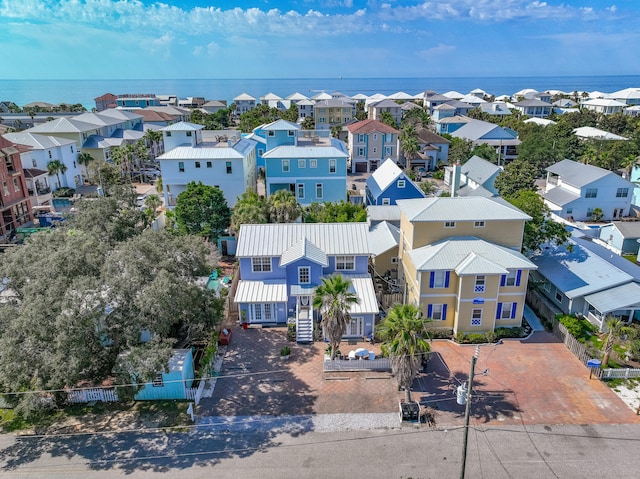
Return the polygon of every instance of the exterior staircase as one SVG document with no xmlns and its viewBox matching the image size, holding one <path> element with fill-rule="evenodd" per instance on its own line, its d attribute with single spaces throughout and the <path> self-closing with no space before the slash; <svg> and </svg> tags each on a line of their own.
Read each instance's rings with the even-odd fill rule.
<svg viewBox="0 0 640 479">
<path fill-rule="evenodd" d="M 296 343 L 313 343 L 313 315 L 312 310 L 308 307 L 298 307 L 296 317 Z"/>
</svg>

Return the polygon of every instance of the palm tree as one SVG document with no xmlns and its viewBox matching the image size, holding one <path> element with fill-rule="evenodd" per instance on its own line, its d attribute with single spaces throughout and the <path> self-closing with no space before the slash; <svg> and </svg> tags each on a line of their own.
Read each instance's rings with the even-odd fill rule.
<svg viewBox="0 0 640 479">
<path fill-rule="evenodd" d="M 616 339 L 627 333 L 633 332 L 633 329 L 627 326 L 625 322 L 618 318 L 610 316 L 605 319 L 605 324 L 608 331 L 607 338 L 604 344 L 603 349 L 604 355 L 601 363 L 601 367 L 606 368 Z"/>
<path fill-rule="evenodd" d="M 350 320 L 350 316 L 349 312 L 352 306 L 359 303 L 359 299 L 352 291 L 352 284 L 350 280 L 346 279 L 341 275 L 337 274 L 322 279 L 322 284 L 317 287 L 313 301 L 313 307 L 319 310 L 321 317 L 321 324 L 331 347 L 331 360 L 335 359 L 340 342 L 345 333 Z"/>
<path fill-rule="evenodd" d="M 116 164 L 121 168 L 123 174 L 127 176 L 130 182 L 132 182 L 132 174 L 133 160 L 135 152 L 134 147 L 130 144 L 124 142 L 121 146 L 112 148 L 111 151 L 111 157 Z"/>
<path fill-rule="evenodd" d="M 393 374 L 396 378 L 399 387 L 404 388 L 406 402 L 411 402 L 411 385 L 420 370 L 423 353 L 430 352 L 430 346 L 426 338 L 425 324 L 429 319 L 424 319 L 420 310 L 415 305 L 405 305 L 397 304 L 392 307 L 385 318 L 377 327 L 377 334 L 383 342 L 382 351 L 390 357 Z"/>
<path fill-rule="evenodd" d="M 149 144 L 151 151 L 151 157 L 155 159 L 155 157 L 159 156 L 162 152 L 163 148 L 161 148 L 163 137 L 162 133 L 158 131 L 154 130 L 147 130 L 144 136 L 144 138 Z"/>
<path fill-rule="evenodd" d="M 80 165 L 84 166 L 86 175 L 88 180 L 90 181 L 91 177 L 89 169 L 89 164 L 95 160 L 89 153 L 83 152 L 78 154 L 78 158 L 77 160 Z"/>
<path fill-rule="evenodd" d="M 246 190 L 239 198 L 233 209 L 233 213 L 231 219 L 231 229 L 239 234 L 241 224 L 260 224 L 267 223 L 268 215 L 267 205 L 262 197 L 252 190 Z"/>
<path fill-rule="evenodd" d="M 411 162 L 417 155 L 420 150 L 420 145 L 418 141 L 417 132 L 415 128 L 411 125 L 406 125 L 402 130 L 400 136 L 400 141 L 402 150 L 407 161 L 406 167 L 411 169 Z"/>
<path fill-rule="evenodd" d="M 145 199 L 145 206 L 150 209 L 155 213 L 156 209 L 162 205 L 162 202 L 157 194 L 149 194 Z"/>
<path fill-rule="evenodd" d="M 68 169 L 66 165 L 61 161 L 56 159 L 51 161 L 47 165 L 47 170 L 50 176 L 56 175 L 58 182 L 57 188 L 60 188 L 62 186 L 59 175 L 60 173 L 64 174 Z"/>
<path fill-rule="evenodd" d="M 274 223 L 288 223 L 295 222 L 301 213 L 301 209 L 294 195 L 290 192 L 286 190 L 278 190 L 267 198 L 267 202 L 269 213 L 269 222 Z"/>
</svg>

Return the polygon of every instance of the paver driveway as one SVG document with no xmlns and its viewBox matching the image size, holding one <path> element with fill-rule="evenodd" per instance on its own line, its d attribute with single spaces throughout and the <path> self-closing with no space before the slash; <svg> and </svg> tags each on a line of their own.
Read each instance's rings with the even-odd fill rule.
<svg viewBox="0 0 640 479">
<path fill-rule="evenodd" d="M 322 365 L 325 344 L 299 345 L 287 342 L 284 328 L 239 330 L 235 329 L 213 397 L 202 401 L 198 414 L 205 416 L 287 415 L 342 413 L 380 413 L 397 411 L 399 400 L 405 395 L 397 390 L 396 383 L 389 373 L 359 372 L 323 373 Z M 477 424 L 571 424 L 640 423 L 640 418 L 605 384 L 598 380 L 590 380 L 588 370 L 549 332 L 536 332 L 527 340 L 506 340 L 501 344 L 480 346 L 474 381 L 473 421 Z M 413 397 L 425 406 L 437 407 L 436 422 L 439 426 L 463 424 L 464 406 L 456 404 L 455 388 L 468 378 L 471 359 L 477 347 L 469 345 L 461 346 L 448 341 L 433 341 L 432 346 L 433 354 L 425 373 L 421 373 L 414 384 Z M 293 345 L 290 361 L 281 361 L 278 350 L 285 344 Z M 378 345 L 343 343 L 342 352 L 362 346 L 380 351 Z"/>
</svg>

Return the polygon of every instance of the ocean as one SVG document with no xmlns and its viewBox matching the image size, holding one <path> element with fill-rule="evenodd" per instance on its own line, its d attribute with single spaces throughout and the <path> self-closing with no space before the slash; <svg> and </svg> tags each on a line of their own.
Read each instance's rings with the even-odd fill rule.
<svg viewBox="0 0 640 479">
<path fill-rule="evenodd" d="M 106 93 L 120 94 L 133 93 L 172 94 L 184 99 L 189 96 L 203 97 L 209 100 L 230 100 L 242 93 L 247 93 L 257 98 L 271 92 L 284 98 L 296 91 L 310 97 L 322 91 L 332 92 L 339 91 L 350 97 L 361 92 L 368 96 L 378 93 L 387 95 L 402 91 L 413 95 L 426 90 L 432 90 L 442 93 L 452 90 L 465 94 L 478 87 L 495 96 L 505 94 L 510 95 L 524 88 L 532 88 L 540 91 L 550 89 L 569 92 L 597 90 L 608 93 L 630 87 L 640 88 L 640 75 L 607 76 L 499 77 L 405 78 L 337 78 L 236 79 L 202 79 L 92 80 L 0 80 L 0 101 L 12 101 L 20 106 L 35 101 L 52 103 L 81 104 L 89 110 L 95 106 L 94 98 Z"/>
</svg>

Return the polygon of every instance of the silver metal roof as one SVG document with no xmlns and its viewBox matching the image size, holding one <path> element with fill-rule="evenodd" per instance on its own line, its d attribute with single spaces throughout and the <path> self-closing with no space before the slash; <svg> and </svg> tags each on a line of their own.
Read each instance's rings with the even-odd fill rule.
<svg viewBox="0 0 640 479">
<path fill-rule="evenodd" d="M 271 131 L 269 130 L 278 131 L 301 130 L 301 126 L 295 123 L 280 119 L 267 124 L 262 126 L 263 131 Z"/>
<path fill-rule="evenodd" d="M 490 178 L 502 171 L 500 167 L 484 159 L 474 155 L 461 166 L 461 173 L 481 185 L 485 183 Z"/>
<path fill-rule="evenodd" d="M 386 221 L 382 221 L 369 229 L 369 241 L 370 253 L 375 256 L 379 255 L 393 248 L 398 246 L 399 242 L 400 232 L 399 228 Z"/>
<path fill-rule="evenodd" d="M 442 221 L 505 220 L 531 220 L 530 216 L 515 208 L 506 206 L 490 198 L 471 196 L 466 197 L 444 197 L 402 200 L 397 200 L 398 205 L 412 222 Z"/>
<path fill-rule="evenodd" d="M 231 147 L 220 144 L 220 146 L 210 146 L 200 145 L 195 147 L 188 145 L 179 146 L 157 157 L 158 160 L 217 160 L 215 159 L 239 160 L 245 158 L 249 152 L 255 148 L 255 141 L 247 139 L 242 139 Z"/>
<path fill-rule="evenodd" d="M 74 140 L 58 137 L 39 134 L 33 134 L 27 131 L 15 133 L 7 133 L 2 136 L 12 142 L 29 146 L 37 150 L 49 149 L 57 147 L 64 146 L 71 144 L 75 144 Z"/>
<path fill-rule="evenodd" d="M 351 281 L 353 286 L 353 291 L 360 301 L 356 304 L 352 304 L 350 311 L 350 315 L 367 314 L 375 314 L 379 312 L 379 308 L 372 279 L 369 275 L 351 275 L 343 274 L 343 278 Z"/>
<path fill-rule="evenodd" d="M 599 311 L 603 313 L 629 308 L 633 306 L 640 309 L 640 285 L 634 282 L 630 282 L 625 284 L 589 295 L 585 296 L 585 300 Z"/>
<path fill-rule="evenodd" d="M 466 274 L 504 274 L 506 269 L 536 269 L 536 265 L 518 251 L 491 243 L 476 237 L 454 237 L 437 242 L 431 245 L 415 249 L 408 253 L 411 260 L 418 271 L 449 270 L 454 270 L 461 275 Z"/>
<path fill-rule="evenodd" d="M 395 205 L 368 205 L 367 208 L 367 217 L 370 222 L 385 221 L 399 222 L 401 218 L 401 210 L 399 206 Z"/>
<path fill-rule="evenodd" d="M 236 256 L 241 257 L 268 256 L 280 256 L 295 244 L 306 238 L 327 255 L 369 255 L 367 223 L 320 223 L 316 224 L 294 223 L 292 224 L 252 224 L 242 225 L 238 240 Z"/>
<path fill-rule="evenodd" d="M 576 187 L 580 188 L 608 175 L 618 175 L 608 170 L 591 165 L 576 162 L 571 160 L 565 159 L 553 165 L 549 166 L 546 170 L 551 173 L 560 176 L 563 182 Z"/>
<path fill-rule="evenodd" d="M 561 187 L 556 187 L 546 192 L 542 193 L 542 197 L 552 203 L 561 207 L 574 201 L 581 196 Z"/>
<path fill-rule="evenodd" d="M 162 128 L 161 127 L 161 131 L 196 131 L 204 129 L 203 125 L 187 122 L 182 121 L 167 126 Z"/>
<path fill-rule="evenodd" d="M 287 289 L 286 280 L 281 280 L 257 281 L 239 280 L 238 285 L 234 300 L 237 303 L 264 303 L 287 302 Z"/>
<path fill-rule="evenodd" d="M 287 159 L 310 158 L 348 158 L 348 154 L 333 146 L 278 146 L 266 152 L 262 155 L 264 159 L 280 158 Z"/>
<path fill-rule="evenodd" d="M 285 266 L 303 258 L 306 258 L 324 267 L 328 266 L 328 258 L 326 254 L 306 238 L 303 239 L 289 248 L 289 249 L 282 253 L 280 260 L 280 267 Z"/>
</svg>

